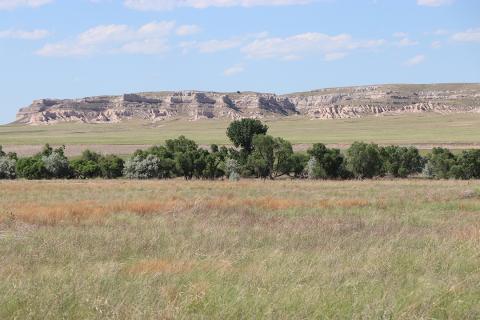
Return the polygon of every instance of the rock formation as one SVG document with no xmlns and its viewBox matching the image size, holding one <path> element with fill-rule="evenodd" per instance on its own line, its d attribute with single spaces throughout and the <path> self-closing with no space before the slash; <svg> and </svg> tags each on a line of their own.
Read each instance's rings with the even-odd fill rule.
<svg viewBox="0 0 480 320">
<path fill-rule="evenodd" d="M 80 99 L 44 99 L 35 101 L 29 106 L 19 110 L 16 123 L 29 124 L 50 124 L 62 122 L 105 123 L 115 123 L 127 120 L 159 121 L 177 118 L 183 118 L 191 120 L 210 119 L 269 118 L 292 116 L 302 116 L 314 119 L 356 118 L 371 115 L 379 115 L 428 112 L 444 113 L 467 112 L 480 112 L 480 84 L 435 84 L 431 85 L 381 85 L 324 89 L 307 92 L 279 95 L 267 93 L 243 92 L 228 93 L 191 91 L 169 92 L 154 92 L 108 96 L 91 97 Z"/>
</svg>

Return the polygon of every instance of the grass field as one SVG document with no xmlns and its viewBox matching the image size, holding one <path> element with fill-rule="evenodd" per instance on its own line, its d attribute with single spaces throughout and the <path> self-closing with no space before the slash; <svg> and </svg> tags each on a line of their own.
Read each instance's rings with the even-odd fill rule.
<svg viewBox="0 0 480 320">
<path fill-rule="evenodd" d="M 444 115 L 434 114 L 416 114 L 396 116 L 368 117 L 356 119 L 326 120 L 309 120 L 302 118 L 289 118 L 272 121 L 266 121 L 270 128 L 270 134 L 283 137 L 295 144 L 309 144 L 319 142 L 327 144 L 348 144 L 360 140 L 385 144 L 465 144 L 480 143 L 480 114 L 469 113 Z M 157 144 L 162 143 L 167 139 L 174 138 L 183 135 L 196 141 L 200 144 L 225 144 L 229 142 L 225 134 L 229 121 L 219 120 L 208 120 L 192 122 L 178 120 L 151 124 L 132 122 L 117 124 L 74 124 L 70 123 L 45 126 L 20 126 L 16 125 L 0 126 L 0 145 L 36 145 L 48 143 L 55 144 L 135 144 Z"/>
<path fill-rule="evenodd" d="M 429 181 L 423 180 L 322 182 L 290 181 L 265 182 L 250 180 L 237 182 L 175 181 L 88 181 L 0 182 L 0 319 L 226 319 L 285 318 L 367 319 L 480 319 L 480 183 L 476 181 Z"/>
</svg>

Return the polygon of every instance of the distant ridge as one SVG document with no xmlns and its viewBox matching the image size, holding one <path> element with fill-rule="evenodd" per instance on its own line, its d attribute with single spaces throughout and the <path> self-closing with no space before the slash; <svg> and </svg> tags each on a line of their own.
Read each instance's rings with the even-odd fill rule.
<svg viewBox="0 0 480 320">
<path fill-rule="evenodd" d="M 78 99 L 43 99 L 34 101 L 30 106 L 20 109 L 17 115 L 16 123 L 25 124 L 52 124 L 64 122 L 101 123 L 116 123 L 128 120 L 140 120 L 152 122 L 181 118 L 194 121 L 204 119 L 273 118 L 292 116 L 299 116 L 315 119 L 355 118 L 371 115 L 379 115 L 430 112 L 441 113 L 480 112 L 480 83 L 471 84 L 393 84 L 319 89 L 312 91 L 280 95 L 268 93 L 246 92 L 236 92 L 228 93 L 201 91 L 180 91 L 133 93 L 116 96 L 101 96 Z"/>
</svg>

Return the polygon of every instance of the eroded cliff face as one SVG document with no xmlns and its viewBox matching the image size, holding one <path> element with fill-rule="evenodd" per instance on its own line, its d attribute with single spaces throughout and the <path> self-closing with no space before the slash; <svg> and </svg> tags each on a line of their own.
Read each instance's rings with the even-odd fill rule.
<svg viewBox="0 0 480 320">
<path fill-rule="evenodd" d="M 177 118 L 185 118 L 193 121 L 203 119 L 273 118 L 296 115 L 316 119 L 354 118 L 370 115 L 380 115 L 419 112 L 451 113 L 458 112 L 480 112 L 480 84 L 438 84 L 436 85 L 384 85 L 323 89 L 314 91 L 282 95 L 248 92 L 227 93 L 191 91 L 126 94 L 119 96 L 103 96 L 78 99 L 44 99 L 34 101 L 30 106 L 20 109 L 17 115 L 17 122 L 27 124 L 50 124 L 62 122 L 115 123 L 126 120 L 159 121 Z"/>
</svg>

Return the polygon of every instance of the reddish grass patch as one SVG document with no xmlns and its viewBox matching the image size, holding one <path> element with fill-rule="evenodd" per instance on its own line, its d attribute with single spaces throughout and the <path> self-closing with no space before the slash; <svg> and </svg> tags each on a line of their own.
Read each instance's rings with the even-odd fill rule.
<svg viewBox="0 0 480 320">
<path fill-rule="evenodd" d="M 168 213 L 180 209 L 184 206 L 185 201 L 178 199 L 170 199 L 163 201 L 148 201 L 148 200 L 128 202 L 121 202 L 101 203 L 93 201 L 83 201 L 68 203 L 53 203 L 46 205 L 40 205 L 33 203 L 18 204 L 9 210 L 14 218 L 27 223 L 46 225 L 54 225 L 67 222 L 79 223 L 87 220 L 95 222 L 100 222 L 111 215 L 117 213 L 131 213 L 141 215 Z"/>
<path fill-rule="evenodd" d="M 158 259 L 153 260 L 146 260 L 138 262 L 128 268 L 127 272 L 131 274 L 170 274 L 187 273 L 193 269 L 193 263 L 184 261 L 170 261 Z"/>
</svg>

